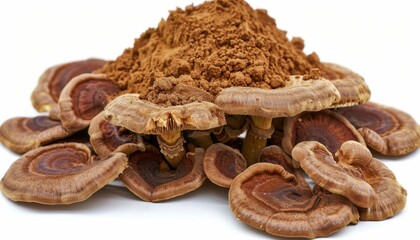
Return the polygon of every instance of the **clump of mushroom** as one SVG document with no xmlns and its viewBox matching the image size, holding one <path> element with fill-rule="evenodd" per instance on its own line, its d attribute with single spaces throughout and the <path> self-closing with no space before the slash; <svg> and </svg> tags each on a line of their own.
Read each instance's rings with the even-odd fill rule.
<svg viewBox="0 0 420 240">
<path fill-rule="evenodd" d="M 6 197 L 14 201 L 52 205 L 71 204 L 85 200 L 109 183 L 117 179 L 134 195 L 146 202 L 166 201 L 189 193 L 201 187 L 206 180 L 228 189 L 228 202 L 234 216 L 250 226 L 276 236 L 312 238 L 331 235 L 349 225 L 368 220 L 378 221 L 392 217 L 404 209 L 407 199 L 407 192 L 390 169 L 372 155 L 368 147 L 384 155 L 403 155 L 417 150 L 420 145 L 420 127 L 411 116 L 396 109 L 369 102 L 370 90 L 363 78 L 353 71 L 332 63 L 319 63 L 324 75 L 315 76 L 320 69 L 315 68 L 304 74 L 287 75 L 283 85 L 265 90 L 261 75 L 258 84 L 233 87 L 230 83 L 213 86 L 221 91 L 205 91 L 200 80 L 196 83 L 187 73 L 199 75 L 190 62 L 180 59 L 171 59 L 172 55 L 168 54 L 162 64 L 166 74 L 157 73 L 143 82 L 134 75 L 129 77 L 150 87 L 144 92 L 129 92 L 127 87 L 107 75 L 94 72 L 107 61 L 96 59 L 66 63 L 48 68 L 41 77 L 31 97 L 35 110 L 49 114 L 32 117 L 18 117 L 7 120 L 0 127 L 0 140 L 7 148 L 22 155 L 13 163 L 0 182 L 0 189 Z M 223 77 L 215 66 L 203 66 L 210 76 Z M 226 75 L 239 77 L 242 73 L 225 71 Z M 290 59 L 281 59 L 290 67 L 294 64 Z M 312 188 L 307 180 L 312 180 L 316 185 Z M 229 5 L 227 1 L 218 1 L 222 5 Z M 250 74 L 246 80 L 258 78 Z M 295 48 L 304 48 L 294 41 Z M 244 42 L 250 36 L 242 35 Z M 190 79 L 182 83 L 181 78 Z"/>
</svg>

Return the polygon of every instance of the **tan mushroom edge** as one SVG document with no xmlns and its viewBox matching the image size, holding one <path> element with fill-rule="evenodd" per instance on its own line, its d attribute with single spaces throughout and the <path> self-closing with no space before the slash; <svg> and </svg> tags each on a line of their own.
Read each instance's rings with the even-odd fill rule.
<svg viewBox="0 0 420 240">
<path fill-rule="evenodd" d="M 245 159 L 239 151 L 229 146 L 222 143 L 216 143 L 207 148 L 204 156 L 203 163 L 204 171 L 208 179 L 215 184 L 222 187 L 229 188 L 232 182 L 235 177 L 246 169 L 247 163 Z"/>
<path fill-rule="evenodd" d="M 108 99 L 103 99 L 120 91 L 120 89 L 117 84 L 107 78 L 107 76 L 103 74 L 85 73 L 71 79 L 71 81 L 63 88 L 58 101 L 60 112 L 59 117 L 64 127 L 69 130 L 76 131 L 87 128 L 89 126 L 91 119 L 103 109 L 107 103 Z M 94 99 L 90 99 L 82 104 L 75 104 L 75 101 L 79 101 L 78 96 L 86 97 L 89 91 L 91 95 L 91 91 L 100 92 L 100 94 L 95 94 Z M 102 82 L 102 86 L 97 88 L 83 89 L 91 83 L 96 84 L 94 83 Z M 89 109 L 89 112 L 84 109 L 78 109 L 81 108 L 86 107 L 87 103 L 92 104 L 91 106 L 99 109 Z M 92 105 L 93 100 L 100 101 L 100 103 L 96 102 Z M 87 112 L 88 116 L 81 116 Z M 105 89 L 104 84 L 108 89 Z"/>
<path fill-rule="evenodd" d="M 21 154 L 38 147 L 69 136 L 75 132 L 68 131 L 63 127 L 60 121 L 51 120 L 46 116 L 38 116 L 36 117 L 17 117 L 6 120 L 0 127 L 0 140 L 6 147 L 15 152 Z"/>
<path fill-rule="evenodd" d="M 283 237 L 297 237 L 312 238 L 324 236 L 328 236 L 350 224 L 354 224 L 358 222 L 359 216 L 357 209 L 352 203 L 343 197 L 333 194 L 313 193 L 307 183 L 298 182 L 295 176 L 284 169 L 282 166 L 269 163 L 256 163 L 248 168 L 234 179 L 229 192 L 229 205 L 234 215 L 241 221 L 257 229 L 265 231 L 270 234 Z"/>
<path fill-rule="evenodd" d="M 124 127 L 136 133 L 157 135 L 161 151 L 173 167 L 176 167 L 184 156 L 186 152 L 183 145 L 185 140 L 180 132 L 184 130 L 207 130 L 219 127 L 226 124 L 224 113 L 221 108 L 214 104 L 209 102 L 194 102 L 180 105 L 164 107 L 148 101 L 139 99 L 139 94 L 124 94 L 112 100 L 104 109 L 106 120 L 115 125 Z"/>
<path fill-rule="evenodd" d="M 204 155 L 204 149 L 196 148 L 194 152 L 188 152 L 176 170 L 166 170 L 162 171 L 160 166 L 159 151 L 150 145 L 146 145 L 146 152 L 140 152 L 138 151 L 133 153 L 147 154 L 151 154 L 153 156 L 146 156 L 156 162 L 155 167 L 151 167 L 153 172 L 149 171 L 149 172 L 142 171 L 142 174 L 147 174 L 146 180 L 139 172 L 137 162 L 142 159 L 131 159 L 129 155 L 129 166 L 120 176 L 120 178 L 124 184 L 131 192 L 144 201 L 153 202 L 160 202 L 184 195 L 197 189 L 203 184 L 206 179 L 202 163 Z M 159 179 L 160 175 L 164 178 Z"/>
<path fill-rule="evenodd" d="M 352 121 L 370 148 L 384 155 L 398 156 L 407 154 L 417 150 L 420 146 L 420 135 L 419 126 L 413 117 L 406 113 L 395 108 L 371 102 L 368 102 L 364 104 L 352 107 L 337 109 L 337 112 Z M 372 119 L 370 123 L 368 119 Z M 361 124 L 364 126 L 357 126 Z"/>
<path fill-rule="evenodd" d="M 13 163 L 0 182 L 0 188 L 4 195 L 13 201 L 28 202 L 33 202 L 42 204 L 53 205 L 71 204 L 85 200 L 98 190 L 118 177 L 127 166 L 127 159 L 124 153 L 117 153 L 111 154 L 108 158 L 99 160 L 92 156 L 89 148 L 83 144 L 75 143 L 64 143 L 45 146 L 29 151 Z"/>
<path fill-rule="evenodd" d="M 371 92 L 368 86 L 362 77 L 349 69 L 336 64 L 328 63 L 323 63 L 323 64 L 327 70 L 332 71 L 340 76 L 339 78 L 333 79 L 330 80 L 340 93 L 340 100 L 332 105 L 331 107 L 342 107 L 356 105 L 361 104 L 367 102 L 370 98 Z"/>
</svg>

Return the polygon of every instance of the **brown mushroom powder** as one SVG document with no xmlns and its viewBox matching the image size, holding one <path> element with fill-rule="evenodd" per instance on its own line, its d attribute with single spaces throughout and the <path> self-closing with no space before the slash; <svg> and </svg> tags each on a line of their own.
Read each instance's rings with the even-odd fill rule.
<svg viewBox="0 0 420 240">
<path fill-rule="evenodd" d="M 175 77 L 180 82 L 203 89 L 213 95 L 230 86 L 245 86 L 269 89 L 283 87 L 288 80 L 290 75 L 305 75 L 309 78 L 318 78 L 322 76 L 332 76 L 320 61 L 315 52 L 307 56 L 303 51 L 304 43 L 300 38 L 287 39 L 286 32 L 277 28 L 274 19 L 269 16 L 265 10 L 255 10 L 242 0 L 216 0 L 196 6 L 188 6 L 185 10 L 179 9 L 172 11 L 167 19 L 160 22 L 157 28 L 150 28 L 137 39 L 132 47 L 125 50 L 115 61 L 111 61 L 98 71 L 105 74 L 120 85 L 127 92 L 140 94 L 143 99 L 152 100 L 153 84 L 155 80 L 161 77 Z"/>
</svg>

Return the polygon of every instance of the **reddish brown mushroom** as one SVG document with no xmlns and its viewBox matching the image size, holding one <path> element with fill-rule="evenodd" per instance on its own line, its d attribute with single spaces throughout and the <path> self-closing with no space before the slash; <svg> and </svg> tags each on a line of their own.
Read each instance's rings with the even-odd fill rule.
<svg viewBox="0 0 420 240">
<path fill-rule="evenodd" d="M 340 108 L 336 111 L 347 118 L 358 130 L 363 137 L 369 147 L 378 152 L 385 155 L 401 155 L 409 153 L 420 147 L 420 133 L 418 130 L 418 125 L 414 119 L 408 114 L 397 109 L 370 102 L 352 107 Z"/>
<path fill-rule="evenodd" d="M 373 158 L 370 152 L 367 148 L 356 142 L 352 141 L 349 141 L 344 143 L 336 154 L 337 161 L 341 164 L 342 163 L 348 164 L 362 173 L 363 179 L 371 185 L 378 197 L 372 206 L 368 208 L 359 208 L 360 218 L 362 220 L 367 220 L 372 221 L 383 220 L 393 216 L 400 212 L 405 207 L 406 203 L 407 192 L 398 182 L 392 171 L 383 163 L 377 159 Z"/>
<path fill-rule="evenodd" d="M 114 153 L 103 160 L 91 155 L 90 149 L 83 144 L 73 143 L 62 143 L 41 147 L 30 151 L 14 162 L 4 176 L 0 183 L 0 189 L 7 197 L 14 201 L 33 202 L 50 205 L 63 204 L 69 204 L 85 200 L 98 190 L 115 179 L 127 166 L 127 159 L 124 153 Z"/>
<path fill-rule="evenodd" d="M 32 93 L 31 98 L 32 103 L 35 109 L 40 112 L 49 112 L 50 118 L 58 120 L 59 118 L 59 113 L 58 100 L 62 90 L 72 78 L 84 73 L 90 73 L 95 70 L 101 68 L 106 62 L 105 60 L 97 59 L 88 59 L 80 61 L 70 62 L 53 66 L 47 69 L 42 75 L 39 79 L 38 84 Z"/>
<path fill-rule="evenodd" d="M 239 151 L 228 146 L 222 143 L 215 143 L 209 147 L 206 151 L 204 156 L 203 163 L 204 171 L 206 175 L 213 183 L 222 187 L 229 188 L 233 180 L 237 175 L 245 170 L 247 166 L 246 160 Z"/>
<path fill-rule="evenodd" d="M 140 135 L 122 127 L 115 126 L 108 122 L 104 118 L 104 113 L 102 112 L 93 118 L 89 127 L 88 131 L 93 149 L 94 149 L 98 156 L 102 157 L 106 157 L 111 153 L 115 151 L 127 152 L 126 148 L 133 149 L 129 151 L 133 151 L 140 150 L 144 152 L 145 148 L 142 137 Z"/>
<path fill-rule="evenodd" d="M 0 141 L 8 148 L 17 153 L 23 153 L 41 146 L 66 137 L 74 133 L 74 132 L 65 130 L 60 121 L 52 120 L 46 116 L 38 116 L 33 118 L 25 117 L 18 117 L 7 120 L 0 126 Z"/>
<path fill-rule="evenodd" d="M 274 235 L 285 237 L 300 237 L 311 238 L 331 235 L 333 233 L 343 228 L 349 224 L 358 222 L 359 216 L 357 209 L 352 203 L 343 197 L 337 195 L 322 193 L 314 194 L 306 182 L 298 181 L 296 176 L 285 170 L 282 166 L 268 163 L 258 163 L 251 166 L 246 170 L 235 178 L 231 186 L 229 193 L 229 205 L 235 216 L 241 221 L 253 227 L 267 232 Z"/>
<path fill-rule="evenodd" d="M 331 153 L 320 143 L 313 141 L 308 141 L 297 144 L 292 152 L 293 158 L 299 161 L 302 168 L 319 186 L 329 191 L 346 197 L 351 201 L 360 207 L 361 220 L 382 220 L 393 216 L 402 210 L 405 206 L 407 192 L 397 181 L 393 173 L 382 163 L 373 157 L 367 148 L 359 143 L 354 141 L 349 141 L 344 143 L 336 154 L 337 160 L 336 162 Z"/>
<path fill-rule="evenodd" d="M 77 131 L 88 127 L 91 121 L 96 115 L 102 111 L 108 102 L 110 97 L 118 93 L 120 89 L 116 83 L 110 80 L 104 74 L 81 74 L 71 80 L 64 88 L 60 95 L 58 103 L 60 110 L 60 119 L 64 127 L 70 131 Z"/>
<path fill-rule="evenodd" d="M 300 142 L 305 141 L 318 141 L 327 147 L 329 151 L 335 153 L 344 142 L 350 140 L 354 140 L 365 144 L 363 137 L 360 134 L 349 121 L 340 115 L 330 110 L 326 110 L 318 112 L 306 112 L 294 117 L 285 119 L 284 128 L 284 136 L 282 141 L 282 145 L 285 151 L 290 154 L 294 146 Z"/>
<path fill-rule="evenodd" d="M 273 89 L 269 90 L 265 89 L 246 87 L 234 87 L 223 89 L 216 98 L 215 103 L 221 107 L 225 113 L 235 115 L 246 115 L 250 116 L 250 122 L 243 146 L 242 153 L 247 160 L 249 165 L 253 164 L 257 162 L 259 153 L 266 145 L 267 140 L 272 134 L 274 130 L 272 123 L 273 118 L 294 116 L 304 111 L 318 111 L 329 107 L 334 103 L 339 101 L 340 95 L 338 91 L 330 81 L 326 80 L 305 80 L 301 77 L 292 77 L 288 83 L 284 88 Z"/>
<path fill-rule="evenodd" d="M 141 100 L 139 94 L 124 94 L 111 101 L 105 108 L 105 119 L 114 125 L 124 127 L 136 133 L 156 135 L 162 152 L 172 167 L 177 167 L 180 161 L 184 158 L 186 151 L 184 147 L 184 139 L 181 132 L 184 130 L 207 130 L 219 127 L 225 124 L 224 113 L 219 107 L 212 103 L 204 101 L 200 102 L 193 102 L 181 105 L 169 106 L 162 106 L 145 100 Z"/>
<path fill-rule="evenodd" d="M 204 172 L 202 162 L 203 161 L 204 149 L 196 148 L 194 152 L 187 153 L 180 163 L 176 170 L 170 169 L 162 157 L 158 149 L 150 145 L 146 145 L 146 151 L 137 151 L 129 155 L 129 167 L 121 174 L 120 178 L 127 188 L 137 196 L 145 201 L 158 202 L 174 198 L 186 194 L 199 188 L 204 182 L 206 178 Z"/>
</svg>

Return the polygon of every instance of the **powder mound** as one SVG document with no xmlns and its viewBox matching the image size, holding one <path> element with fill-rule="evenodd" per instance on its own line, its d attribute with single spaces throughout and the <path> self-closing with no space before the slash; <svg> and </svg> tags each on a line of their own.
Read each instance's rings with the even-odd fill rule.
<svg viewBox="0 0 420 240">
<path fill-rule="evenodd" d="M 315 52 L 308 56 L 303 53 L 304 41 L 300 38 L 293 38 L 290 42 L 286 36 L 286 32 L 277 28 L 274 19 L 269 16 L 265 10 L 255 10 L 242 0 L 217 0 L 196 6 L 189 6 L 184 9 L 177 9 L 171 12 L 166 20 L 161 20 L 157 28 L 150 28 L 135 40 L 133 47 L 125 50 L 117 59 L 106 64 L 99 72 L 103 73 L 116 82 L 127 92 L 140 94 L 141 98 L 148 99 L 156 103 L 175 104 L 183 101 L 155 99 L 152 86 L 157 79 L 164 77 L 176 78 L 178 83 L 186 82 L 186 84 L 206 91 L 215 96 L 224 88 L 235 86 L 245 86 L 269 89 L 284 87 L 290 75 L 305 75 L 317 78 L 328 75 Z"/>
</svg>

